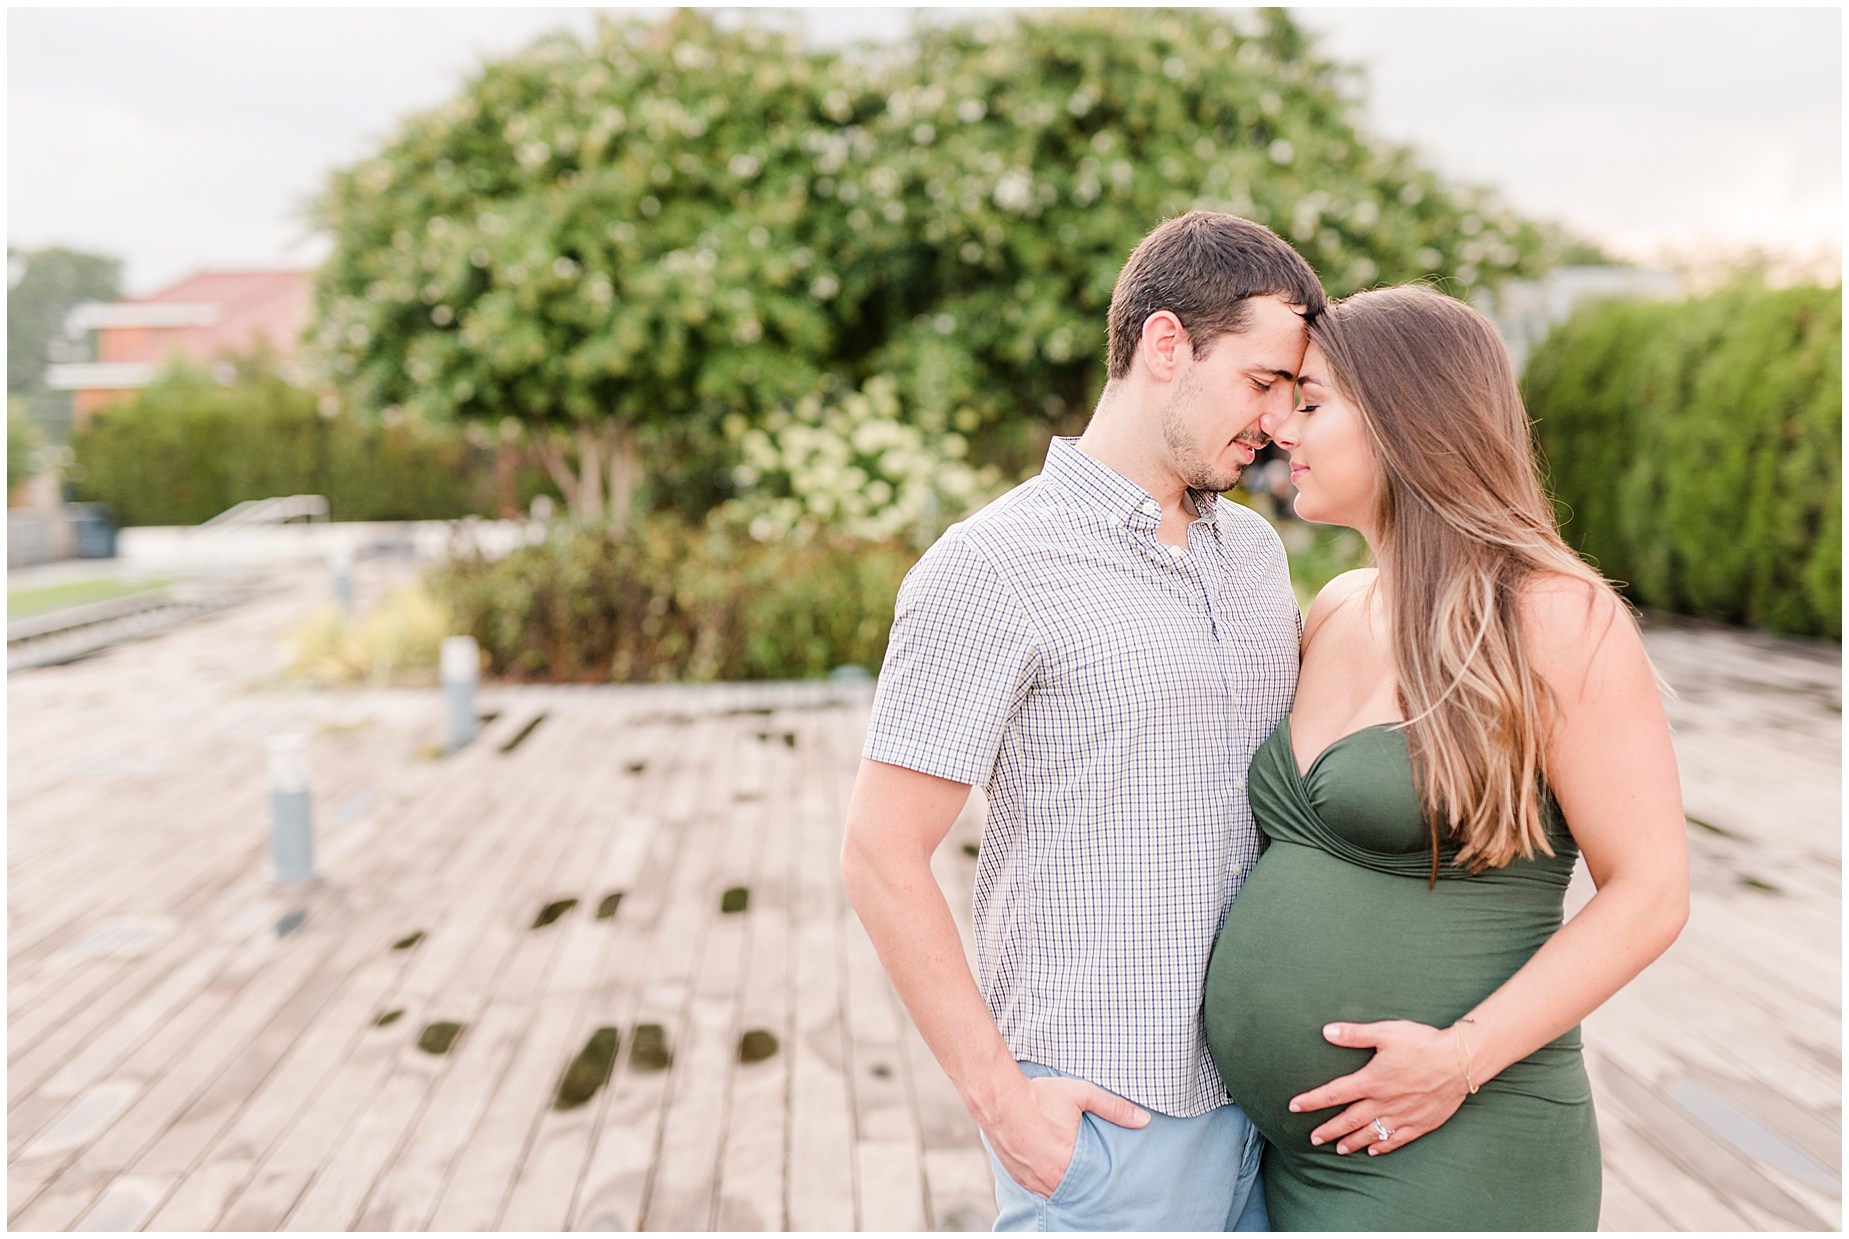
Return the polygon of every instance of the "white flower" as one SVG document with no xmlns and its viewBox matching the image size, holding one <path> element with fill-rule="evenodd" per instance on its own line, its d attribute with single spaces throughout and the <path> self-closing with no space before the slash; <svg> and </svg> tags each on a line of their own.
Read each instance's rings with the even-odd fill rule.
<svg viewBox="0 0 1849 1239">
<path fill-rule="evenodd" d="M 1034 198 L 1032 182 L 1026 174 L 1017 169 L 1008 171 L 998 179 L 993 194 L 996 204 L 1006 210 L 1017 212 L 1024 211 L 1033 204 Z"/>
<path fill-rule="evenodd" d="M 746 430 L 739 436 L 745 463 L 732 473 L 741 494 L 727 505 L 744 517 L 754 537 L 805 536 L 824 524 L 857 537 L 875 539 L 910 537 L 922 547 L 944 526 L 998 491 L 1001 475 L 992 468 L 976 469 L 965 463 L 968 441 L 956 433 L 931 435 L 905 417 L 898 386 L 887 376 L 876 376 L 857 390 L 830 396 L 815 392 L 798 402 L 793 415 L 772 414 L 761 429 Z"/>
</svg>

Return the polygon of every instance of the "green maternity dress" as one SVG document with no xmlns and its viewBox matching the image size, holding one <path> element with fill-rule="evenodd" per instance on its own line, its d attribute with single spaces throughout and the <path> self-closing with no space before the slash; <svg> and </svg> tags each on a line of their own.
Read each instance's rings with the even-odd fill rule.
<svg viewBox="0 0 1849 1239">
<path fill-rule="evenodd" d="M 1549 798 L 1549 833 L 1554 852 L 1473 875 L 1446 860 L 1435 887 L 1428 887 L 1431 856 L 1405 735 L 1389 726 L 1367 728 L 1336 740 L 1299 778 L 1286 718 L 1254 756 L 1249 778 L 1253 814 L 1270 842 L 1229 911 L 1208 968 L 1204 1018 L 1210 1049 L 1230 1093 L 1269 1142 L 1263 1167 L 1272 1228 L 1282 1230 L 1596 1230 L 1601 1182 L 1597 1132 L 1577 1027 L 1482 1085 L 1442 1127 L 1387 1155 L 1336 1154 L 1334 1141 L 1313 1148 L 1308 1134 L 1339 1109 L 1291 1115 L 1289 1098 L 1362 1067 L 1374 1051 L 1330 1046 L 1319 1032 L 1325 1023 L 1406 1019 L 1446 1028 L 1509 978 L 1557 930 L 1577 848 Z"/>
</svg>

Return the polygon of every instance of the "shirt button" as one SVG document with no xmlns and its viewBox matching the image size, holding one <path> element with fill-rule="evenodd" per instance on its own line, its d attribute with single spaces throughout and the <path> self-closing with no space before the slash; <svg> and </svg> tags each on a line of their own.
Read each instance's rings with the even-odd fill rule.
<svg viewBox="0 0 1849 1239">
<path fill-rule="evenodd" d="M 1147 514 L 1153 516 L 1160 516 L 1160 508 L 1158 503 L 1152 499 L 1143 502 L 1140 506 L 1142 511 Z"/>
<path fill-rule="evenodd" d="M 1232 786 L 1237 791 L 1241 791 L 1245 790 L 1246 784 L 1245 778 L 1241 777 L 1235 777 L 1232 781 Z"/>
</svg>

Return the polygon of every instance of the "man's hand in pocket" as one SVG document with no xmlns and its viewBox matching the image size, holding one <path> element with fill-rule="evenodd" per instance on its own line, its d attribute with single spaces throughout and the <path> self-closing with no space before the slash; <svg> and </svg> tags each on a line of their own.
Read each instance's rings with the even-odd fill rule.
<svg viewBox="0 0 1849 1239">
<path fill-rule="evenodd" d="M 983 1131 L 1002 1166 L 1021 1187 L 1041 1197 L 1050 1197 L 1058 1187 L 1074 1156 L 1082 1114 L 1088 1110 L 1121 1127 L 1139 1128 L 1148 1124 L 1149 1114 L 1131 1102 L 1083 1080 L 1062 1077 L 1022 1078 L 1022 1089 L 1001 1106 Z"/>
</svg>

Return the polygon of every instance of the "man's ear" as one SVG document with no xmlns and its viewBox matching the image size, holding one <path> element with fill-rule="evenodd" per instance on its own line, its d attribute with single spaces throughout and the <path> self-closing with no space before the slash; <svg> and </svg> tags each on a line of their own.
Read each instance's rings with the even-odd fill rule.
<svg viewBox="0 0 1849 1239">
<path fill-rule="evenodd" d="M 1167 382 L 1173 379 L 1182 361 L 1192 356 L 1192 344 L 1187 332 L 1174 313 L 1164 310 L 1150 314 L 1144 321 L 1138 353 L 1140 360 L 1156 381 Z"/>
</svg>

